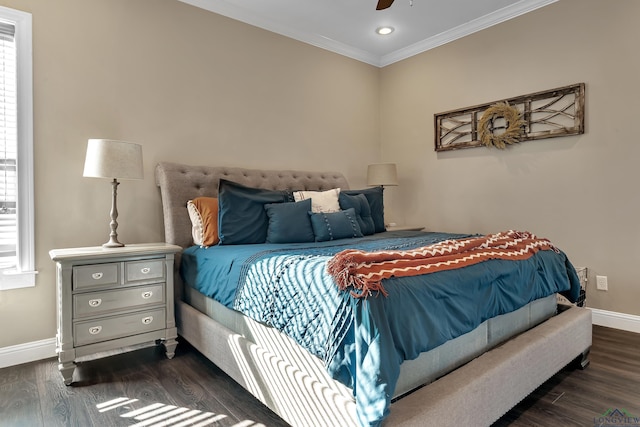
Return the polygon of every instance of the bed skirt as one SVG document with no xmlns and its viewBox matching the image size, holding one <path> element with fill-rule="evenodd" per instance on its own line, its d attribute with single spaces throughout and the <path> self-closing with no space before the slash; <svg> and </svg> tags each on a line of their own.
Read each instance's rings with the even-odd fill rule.
<svg viewBox="0 0 640 427">
<path fill-rule="evenodd" d="M 557 299 L 555 294 L 531 302 L 518 310 L 488 319 L 473 330 L 422 354 L 416 359 L 404 361 L 401 366 L 400 373 L 393 397 L 395 399 L 423 385 L 433 381 L 510 338 L 541 323 L 557 313 Z M 301 347 L 296 346 L 290 338 L 276 329 L 258 323 L 237 311 L 228 308 L 190 287 L 185 287 L 183 300 L 196 309 L 229 329 L 289 361 L 293 361 L 302 369 L 312 375 L 331 388 L 348 397 L 352 396 L 352 390 L 333 380 L 329 375 L 321 359 L 317 358 Z"/>
</svg>

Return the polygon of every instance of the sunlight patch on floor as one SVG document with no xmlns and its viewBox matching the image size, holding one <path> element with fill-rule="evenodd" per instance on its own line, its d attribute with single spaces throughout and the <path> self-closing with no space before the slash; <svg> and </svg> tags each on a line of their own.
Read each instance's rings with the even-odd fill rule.
<svg viewBox="0 0 640 427">
<path fill-rule="evenodd" d="M 205 412 L 198 410 L 159 403 L 155 403 L 136 409 L 125 406 L 140 401 L 137 399 L 132 399 L 125 397 L 121 397 L 95 405 L 99 412 L 103 413 L 123 407 L 129 411 L 118 414 L 122 418 L 130 419 L 135 424 L 131 424 L 132 427 L 202 427 L 214 425 L 228 416 L 226 415 L 209 412 Z M 262 424 L 251 420 L 242 420 L 231 427 L 266 427 Z"/>
</svg>

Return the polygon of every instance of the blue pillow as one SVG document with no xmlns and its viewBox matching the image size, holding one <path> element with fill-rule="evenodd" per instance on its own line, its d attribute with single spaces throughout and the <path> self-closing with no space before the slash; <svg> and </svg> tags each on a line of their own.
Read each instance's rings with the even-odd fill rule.
<svg viewBox="0 0 640 427">
<path fill-rule="evenodd" d="M 349 195 L 342 192 L 339 195 L 339 203 L 342 210 L 346 210 L 350 208 L 354 209 L 359 224 L 363 235 L 371 235 L 375 233 L 375 225 L 371 213 L 369 202 L 363 194 Z"/>
<path fill-rule="evenodd" d="M 370 188 L 361 190 L 344 190 L 343 193 L 350 195 L 362 194 L 367 198 L 371 211 L 371 215 L 373 219 L 376 233 L 382 232 L 386 231 L 384 217 L 383 187 L 380 186 Z"/>
<path fill-rule="evenodd" d="M 218 228 L 220 243 L 225 245 L 240 244 L 249 244 L 264 243 L 266 239 L 269 221 L 263 205 L 270 203 L 280 203 L 292 201 L 291 193 L 287 191 L 252 188 L 230 181 L 220 179 L 218 194 Z"/>
<path fill-rule="evenodd" d="M 268 243 L 296 243 L 313 242 L 315 238 L 308 213 L 311 209 L 311 199 L 307 199 L 299 202 L 265 204 L 264 207 L 268 217 L 268 227 L 266 241 Z"/>
<path fill-rule="evenodd" d="M 327 213 L 322 212 L 318 213 L 309 212 L 312 228 L 317 242 L 347 238 L 363 237 L 360 227 L 358 223 L 354 209 L 350 208 L 339 212 Z"/>
</svg>

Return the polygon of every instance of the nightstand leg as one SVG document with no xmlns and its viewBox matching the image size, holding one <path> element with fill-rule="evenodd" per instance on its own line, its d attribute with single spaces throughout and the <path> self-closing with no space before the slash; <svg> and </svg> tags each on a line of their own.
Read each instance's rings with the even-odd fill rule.
<svg viewBox="0 0 640 427">
<path fill-rule="evenodd" d="M 72 363 L 59 363 L 58 365 L 59 371 L 60 371 L 62 375 L 64 380 L 64 384 L 68 386 L 73 382 L 73 375 L 76 366 L 75 363 L 71 362 Z"/>
<path fill-rule="evenodd" d="M 178 344 L 175 338 L 169 338 L 164 341 L 164 345 L 166 352 L 166 356 L 168 359 L 172 359 L 175 355 L 175 350 Z"/>
</svg>

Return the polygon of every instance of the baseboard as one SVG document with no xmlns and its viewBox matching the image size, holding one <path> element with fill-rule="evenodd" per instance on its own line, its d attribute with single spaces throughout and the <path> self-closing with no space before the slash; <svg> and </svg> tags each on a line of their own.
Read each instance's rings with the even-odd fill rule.
<svg viewBox="0 0 640 427">
<path fill-rule="evenodd" d="M 640 333 L 640 316 L 592 308 L 589 309 L 592 311 L 592 323 L 596 325 L 608 327 L 633 332 Z"/>
<path fill-rule="evenodd" d="M 42 340 L 1 348 L 0 349 L 0 368 L 12 366 L 53 357 L 56 356 L 56 338 L 50 338 Z"/>
</svg>

